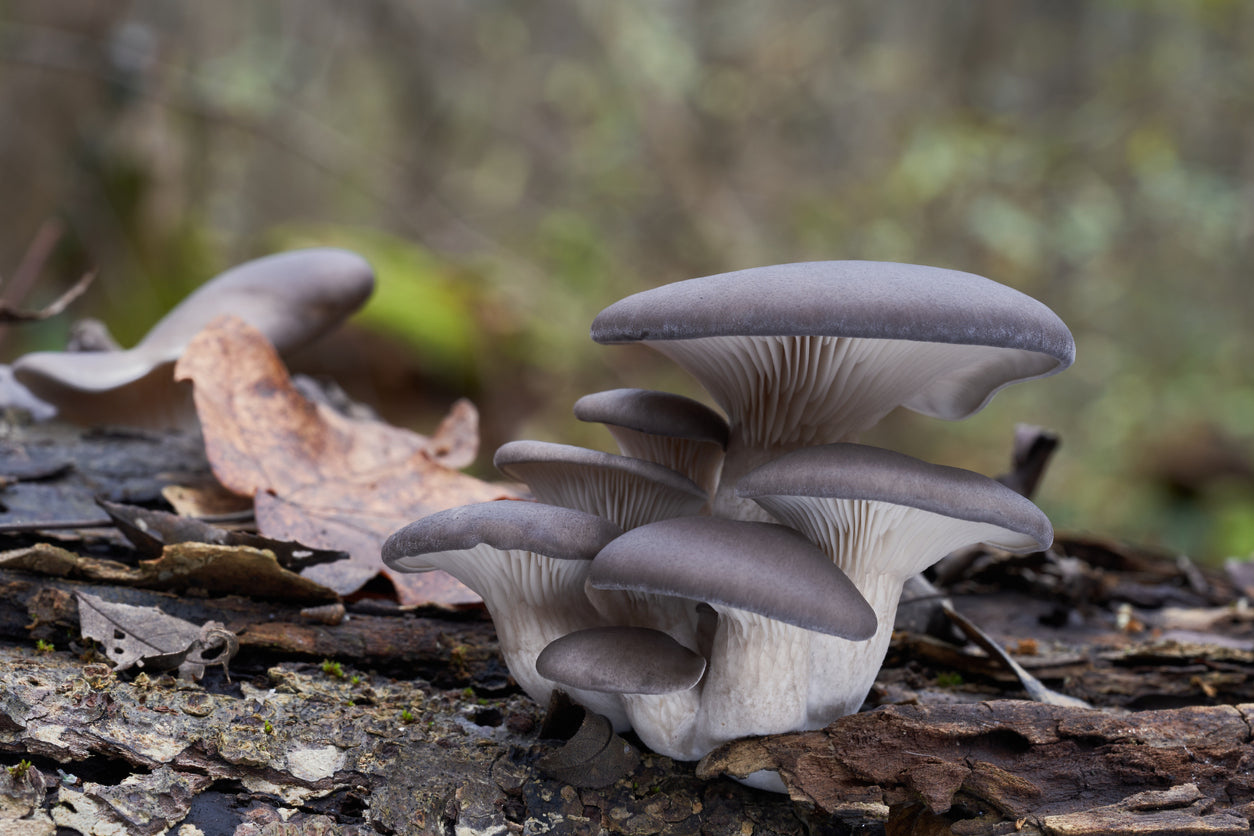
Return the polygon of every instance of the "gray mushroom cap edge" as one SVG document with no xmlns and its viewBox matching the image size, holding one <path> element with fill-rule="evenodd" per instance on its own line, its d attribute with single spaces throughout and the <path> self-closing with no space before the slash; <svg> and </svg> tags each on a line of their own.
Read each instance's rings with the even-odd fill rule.
<svg viewBox="0 0 1254 836">
<path fill-rule="evenodd" d="M 600 517 L 571 509 L 520 500 L 497 500 L 444 510 L 410 523 L 388 537 L 382 548 L 383 563 L 395 570 L 405 572 L 430 571 L 420 560 L 423 554 L 470 549 L 484 544 L 502 551 L 526 551 L 557 559 L 590 560 L 607 544 L 622 532 L 617 525 Z"/>
<path fill-rule="evenodd" d="M 861 642 L 876 633 L 877 621 L 873 609 L 846 575 L 819 549 L 798 532 L 780 525 L 704 516 L 674 518 L 631 529 L 605 546 L 593 561 L 588 583 L 595 588 L 627 590 L 686 598 L 722 607 L 744 610 L 799 627 Z"/>
</svg>

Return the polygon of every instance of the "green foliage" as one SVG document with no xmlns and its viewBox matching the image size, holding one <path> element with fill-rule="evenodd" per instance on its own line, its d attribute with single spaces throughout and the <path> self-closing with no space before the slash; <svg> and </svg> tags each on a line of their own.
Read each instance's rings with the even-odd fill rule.
<svg viewBox="0 0 1254 836">
<path fill-rule="evenodd" d="M 26 759 L 22 759 L 15 765 L 7 767 L 7 770 L 14 781 L 20 781 L 24 779 L 31 768 L 34 765 Z"/>
<path fill-rule="evenodd" d="M 291 228 L 275 233 L 277 248 L 336 245 L 366 254 L 376 272 L 377 282 L 373 296 L 357 317 L 358 322 L 392 336 L 409 346 L 426 367 L 455 386 L 465 387 L 477 376 L 476 359 L 483 332 L 477 327 L 479 310 L 485 303 L 482 280 L 468 269 L 440 259 L 416 243 L 378 231 L 343 228 Z"/>
<path fill-rule="evenodd" d="M 1249 485 L 1207 485 L 1185 504 L 1165 494 L 1155 460 L 1161 445 L 1203 423 L 1254 451 L 1254 344 L 1248 282 L 1254 210 L 1248 191 L 1249 125 L 1254 117 L 1254 6 L 1244 0 L 1080 4 L 1063 15 L 1047 0 L 1024 0 L 1008 15 L 998 3 L 920 4 L 904 15 L 877 3 L 763 4 L 734 0 L 702 9 L 698 26 L 683 5 L 576 3 L 556 18 L 544 6 L 443 7 L 415 16 L 401 0 L 360 7 L 315 0 L 296 28 L 264 6 L 227 0 L 174 17 L 133 9 L 55 13 L 36 4 L 24 28 L 108 33 L 124 25 L 148 26 L 169 52 L 129 89 L 106 67 L 69 76 L 12 66 L 0 99 L 15 120 L 0 178 L 20 200 L 0 235 L 0 274 L 7 276 L 40 219 L 61 216 L 71 233 L 41 292 L 49 298 L 87 262 L 100 266 L 101 280 L 75 315 L 102 314 L 126 344 L 192 287 L 227 265 L 284 245 L 339 244 L 359 249 L 379 269 L 379 294 L 358 321 L 394 338 L 447 394 L 473 394 L 485 411 L 485 449 L 517 436 L 605 444 L 605 436 L 570 419 L 570 402 L 602 383 L 695 390 L 691 383 L 645 353 L 592 347 L 587 323 L 603 305 L 645 286 L 742 267 L 831 257 L 900 260 L 971 270 L 1028 292 L 1055 308 L 1076 333 L 1078 364 L 1063 376 L 1001 393 L 982 416 L 954 425 L 904 415 L 869 439 L 930 459 L 996 474 L 1005 468 L 1008 425 L 1024 420 L 1058 429 L 1064 445 L 1038 499 L 1059 527 L 1096 530 L 1212 558 L 1251 553 Z M 53 321 L 9 337 L 8 355 L 61 342 L 68 324 Z"/>
<path fill-rule="evenodd" d="M 339 679 L 345 678 L 345 674 L 342 666 L 340 662 L 331 660 L 324 660 L 321 664 L 321 671 L 325 674 L 334 678 Z"/>
</svg>

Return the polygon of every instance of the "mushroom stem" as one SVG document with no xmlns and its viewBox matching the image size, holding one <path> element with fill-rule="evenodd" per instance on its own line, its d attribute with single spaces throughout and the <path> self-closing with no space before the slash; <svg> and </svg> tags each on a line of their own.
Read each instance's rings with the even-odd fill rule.
<svg viewBox="0 0 1254 836">
<path fill-rule="evenodd" d="M 701 687 L 701 713 L 692 751 L 683 757 L 691 759 L 702 756 L 717 745 L 743 736 L 772 734 L 812 727 L 807 720 L 807 694 L 810 677 L 811 639 L 819 634 L 768 617 L 729 607 L 717 606 L 719 618 L 705 679 Z"/>
<path fill-rule="evenodd" d="M 809 728 L 823 727 L 838 717 L 857 712 L 866 698 L 882 665 L 892 636 L 895 615 L 905 579 L 884 575 L 854 580 L 856 585 L 875 611 L 879 625 L 876 634 L 868 641 L 854 642 L 834 636 L 817 634 L 812 638 L 807 708 Z"/>
<path fill-rule="evenodd" d="M 686 691 L 654 695 L 624 694 L 622 700 L 633 728 L 645 744 L 655 752 L 679 760 L 697 760 L 722 743 L 745 736 L 763 735 L 816 727 L 808 721 L 806 696 L 809 680 L 811 638 L 819 634 L 744 610 L 719 606 L 719 619 L 705 676 L 699 686 Z"/>
</svg>

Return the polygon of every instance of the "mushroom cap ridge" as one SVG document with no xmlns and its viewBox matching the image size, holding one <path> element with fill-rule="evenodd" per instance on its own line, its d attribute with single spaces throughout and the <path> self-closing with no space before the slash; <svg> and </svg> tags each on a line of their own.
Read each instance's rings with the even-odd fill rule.
<svg viewBox="0 0 1254 836">
<path fill-rule="evenodd" d="M 536 667 L 541 676 L 577 688 L 598 692 L 636 694 L 661 694 L 690 689 L 700 681 L 705 669 L 705 659 L 677 642 L 665 633 L 651 628 L 611 626 L 586 629 L 568 634 L 550 643 L 536 658 Z"/>
<path fill-rule="evenodd" d="M 561 443 L 526 440 L 514 440 L 500 446 L 494 456 L 494 466 L 507 476 L 526 482 L 513 468 L 517 465 L 544 463 L 559 466 L 598 468 L 626 472 L 658 483 L 675 491 L 704 499 L 706 493 L 694 482 L 682 474 L 665 466 L 644 460 Z"/>
<path fill-rule="evenodd" d="M 1037 550 L 1047 548 L 1053 541 L 1052 526 L 1043 512 L 1031 501 L 995 480 L 972 471 L 926 462 L 891 450 L 851 443 L 836 443 L 793 450 L 757 468 L 736 483 L 738 497 L 790 496 L 877 501 L 912 507 L 956 519 L 991 524 L 1031 537 Z"/>
<path fill-rule="evenodd" d="M 394 570 L 410 572 L 428 571 L 419 558 L 424 554 L 469 549 L 482 544 L 504 551 L 523 550 L 556 559 L 592 559 L 601 548 L 620 534 L 621 529 L 613 523 L 597 516 L 566 508 L 519 500 L 500 500 L 462 506 L 441 511 L 413 522 L 393 533 L 384 543 L 382 553 L 384 563 Z"/>
<path fill-rule="evenodd" d="M 672 393 L 633 388 L 622 388 L 593 393 L 579 398 L 574 405 L 574 415 L 579 421 L 603 423 L 650 434 L 712 442 L 726 448 L 729 434 L 727 422 L 719 413 L 696 400 Z"/>
<path fill-rule="evenodd" d="M 874 636 L 878 624 L 874 611 L 849 578 L 823 552 L 795 530 L 780 525 L 704 516 L 672 518 L 632 529 L 607 544 L 593 561 L 588 581 L 593 588 L 626 590 L 687 598 L 718 606 L 744 610 L 799 627 L 859 641 Z"/>
<path fill-rule="evenodd" d="M 786 264 L 742 270 L 667 284 L 626 297 L 603 310 L 594 320 L 590 334 L 596 342 L 612 344 L 646 340 L 683 340 L 714 336 L 826 336 L 903 340 L 1015 348 L 1052 356 L 1057 362 L 1055 373 L 1074 361 L 1074 340 L 1063 322 L 1044 304 L 1011 288 L 975 274 L 920 265 L 864 261 L 827 261 Z"/>
</svg>

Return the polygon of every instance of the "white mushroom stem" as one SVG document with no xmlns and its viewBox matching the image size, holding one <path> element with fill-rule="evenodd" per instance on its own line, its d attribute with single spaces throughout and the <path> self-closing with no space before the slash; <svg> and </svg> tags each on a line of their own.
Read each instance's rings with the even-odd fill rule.
<svg viewBox="0 0 1254 836">
<path fill-rule="evenodd" d="M 535 553 L 517 550 L 504 552 L 488 545 L 479 545 L 469 549 L 423 555 L 423 562 L 447 572 L 481 596 L 496 628 L 500 651 L 511 674 L 520 687 L 539 704 L 546 705 L 557 685 L 536 672 L 535 659 L 549 643 L 564 635 L 605 623 L 583 593 L 590 561 L 556 559 Z M 564 688 L 578 702 L 610 719 L 616 730 L 627 729 L 627 719 L 620 702 L 612 695 Z"/>
<path fill-rule="evenodd" d="M 733 608 L 718 606 L 719 620 L 701 693 L 701 716 L 697 738 L 701 756 L 717 745 L 743 736 L 771 734 L 807 728 L 806 692 L 810 674 L 811 639 L 819 634 L 760 615 Z"/>
<path fill-rule="evenodd" d="M 719 620 L 705 677 L 695 689 L 659 695 L 624 695 L 622 699 L 634 730 L 651 750 L 677 760 L 697 760 L 720 744 L 745 736 L 772 734 L 812 727 L 807 720 L 806 690 L 809 678 L 811 637 L 819 634 L 756 614 L 729 607 L 718 607 Z"/>
<path fill-rule="evenodd" d="M 816 634 L 813 641 L 809 690 L 809 722 L 814 726 L 822 726 L 840 716 L 857 711 L 870 689 L 887 650 L 903 585 L 907 579 L 956 549 L 982 542 L 1006 541 L 1006 528 L 990 523 L 961 520 L 928 511 L 876 501 L 777 496 L 758 499 L 779 520 L 801 532 L 826 551 L 855 584 L 877 614 L 878 631 L 868 642 L 857 642 Z"/>
</svg>

